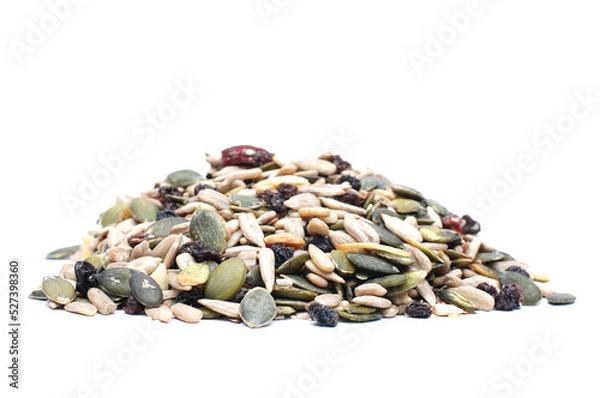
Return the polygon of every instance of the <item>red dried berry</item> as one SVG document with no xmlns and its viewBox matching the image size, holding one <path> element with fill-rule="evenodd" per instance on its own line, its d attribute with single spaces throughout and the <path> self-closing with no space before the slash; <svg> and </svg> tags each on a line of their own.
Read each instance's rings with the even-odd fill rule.
<svg viewBox="0 0 600 398">
<path fill-rule="evenodd" d="M 234 146 L 224 149 L 221 153 L 223 166 L 233 166 L 231 165 L 242 166 L 257 167 L 272 161 L 273 154 L 261 148 L 249 145 L 237 145 L 239 146 Z"/>
<path fill-rule="evenodd" d="M 451 214 L 442 218 L 443 227 L 447 229 L 451 229 L 456 231 L 460 233 L 462 233 L 462 219 L 455 214 Z"/>
<path fill-rule="evenodd" d="M 131 236 L 127 238 L 127 242 L 130 247 L 133 248 L 144 241 L 145 240 L 151 237 L 151 235 L 147 233 L 143 232 L 138 234 L 132 235 Z"/>
</svg>

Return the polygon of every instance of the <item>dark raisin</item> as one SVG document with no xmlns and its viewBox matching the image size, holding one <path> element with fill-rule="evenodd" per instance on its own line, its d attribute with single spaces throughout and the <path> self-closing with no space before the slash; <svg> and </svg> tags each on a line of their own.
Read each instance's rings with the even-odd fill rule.
<svg viewBox="0 0 600 398">
<path fill-rule="evenodd" d="M 167 185 L 159 187 L 158 191 L 159 195 L 159 199 L 165 208 L 169 210 L 176 210 L 179 206 L 180 202 L 172 198 L 175 197 L 181 197 L 182 193 L 180 191 L 178 187 Z"/>
<path fill-rule="evenodd" d="M 495 309 L 500 310 L 508 310 L 519 309 L 524 302 L 524 298 L 522 290 L 517 284 L 505 284 L 502 288 L 496 298 Z"/>
<path fill-rule="evenodd" d="M 344 182 L 348 182 L 353 189 L 357 191 L 361 190 L 361 183 L 359 179 L 353 176 L 349 175 L 343 175 L 338 178 L 337 183 L 337 184 L 341 184 Z"/>
<path fill-rule="evenodd" d="M 323 251 L 327 253 L 335 249 L 329 238 L 329 237 L 321 235 L 306 235 L 305 240 L 307 245 L 312 244 L 316 246 Z"/>
<path fill-rule="evenodd" d="M 167 218 L 178 217 L 178 216 L 174 211 L 167 209 L 161 209 L 157 214 L 156 221 Z"/>
<path fill-rule="evenodd" d="M 333 308 L 320 304 L 316 302 L 312 302 L 306 309 L 311 318 L 317 325 L 322 326 L 333 327 L 337 325 L 339 321 L 339 316 Z"/>
<path fill-rule="evenodd" d="M 261 193 L 260 197 L 265 203 L 267 207 L 269 207 L 276 212 L 280 214 L 285 213 L 287 209 L 283 202 L 284 202 L 283 196 L 278 192 L 268 190 Z"/>
<path fill-rule="evenodd" d="M 239 145 L 237 146 L 230 147 L 221 151 L 222 161 L 222 166 L 229 166 L 233 165 L 242 166 L 257 167 L 272 161 L 273 154 L 261 148 L 249 145 Z"/>
<path fill-rule="evenodd" d="M 294 185 L 286 183 L 281 183 L 277 186 L 277 190 L 281 195 L 284 201 L 290 198 L 298 193 L 298 188 Z"/>
<path fill-rule="evenodd" d="M 89 289 L 98 286 L 97 276 L 100 270 L 98 269 L 92 264 L 87 261 L 83 260 L 76 262 L 74 266 L 74 271 L 76 278 L 76 291 L 84 295 L 86 295 Z"/>
<path fill-rule="evenodd" d="M 522 267 L 515 265 L 509 267 L 508 268 L 507 266 L 506 271 L 510 271 L 518 273 L 527 278 L 531 278 L 530 274 L 524 269 Z"/>
<path fill-rule="evenodd" d="M 410 317 L 417 318 L 426 318 L 430 317 L 432 313 L 431 308 L 427 302 L 419 301 L 413 301 L 406 307 L 405 314 Z"/>
<path fill-rule="evenodd" d="M 200 308 L 201 306 L 197 301 L 204 298 L 203 292 L 197 288 L 193 288 L 193 289 L 179 293 L 175 299 L 175 303 L 182 303 L 191 306 L 195 308 Z"/>
<path fill-rule="evenodd" d="M 136 315 L 141 314 L 143 313 L 145 308 L 142 304 L 137 301 L 134 296 L 130 296 L 126 301 L 123 307 L 123 308 L 125 312 L 126 313 L 130 315 Z"/>
<path fill-rule="evenodd" d="M 147 233 L 143 232 L 141 233 L 129 236 L 127 239 L 127 242 L 130 247 L 133 248 L 144 241 L 153 236 Z"/>
<path fill-rule="evenodd" d="M 463 215 L 462 219 L 463 223 L 462 227 L 463 233 L 468 234 L 475 235 L 479 233 L 481 229 L 479 222 L 475 221 L 473 218 L 468 215 Z"/>
<path fill-rule="evenodd" d="M 348 204 L 359 207 L 362 207 L 363 203 L 363 201 L 359 194 L 356 194 L 358 193 L 351 191 L 349 191 L 344 194 L 336 197 L 335 198 L 335 199 Z"/>
<path fill-rule="evenodd" d="M 246 295 L 249 291 L 249 289 L 245 287 L 242 287 L 231 300 L 231 301 L 235 302 L 240 303 L 241 301 Z"/>
<path fill-rule="evenodd" d="M 341 158 L 341 156 L 337 155 L 333 155 L 331 161 L 337 168 L 337 173 L 339 173 L 342 171 L 352 169 L 352 165 L 348 162 Z"/>
<path fill-rule="evenodd" d="M 462 219 L 460 218 L 455 214 L 451 214 L 442 218 L 443 227 L 447 229 L 451 229 L 456 231 L 460 233 L 462 233 Z"/>
<path fill-rule="evenodd" d="M 486 282 L 482 282 L 477 285 L 476 288 L 481 290 L 491 295 L 494 299 L 498 296 L 498 291 L 495 287 L 491 285 Z"/>
<path fill-rule="evenodd" d="M 279 268 L 283 263 L 293 257 L 294 250 L 287 246 L 280 244 L 273 244 L 271 247 L 275 255 L 275 269 Z"/>
<path fill-rule="evenodd" d="M 194 188 L 194 195 L 196 195 L 201 191 L 207 189 L 211 189 L 217 191 L 219 190 L 215 187 L 215 186 L 207 184 L 196 184 Z"/>
<path fill-rule="evenodd" d="M 199 241 L 194 241 L 185 243 L 180 247 L 178 254 L 183 253 L 189 253 L 194 258 L 196 262 L 200 262 L 212 260 L 212 261 L 221 262 L 221 255 L 216 249 L 207 247 L 203 242 Z"/>
</svg>

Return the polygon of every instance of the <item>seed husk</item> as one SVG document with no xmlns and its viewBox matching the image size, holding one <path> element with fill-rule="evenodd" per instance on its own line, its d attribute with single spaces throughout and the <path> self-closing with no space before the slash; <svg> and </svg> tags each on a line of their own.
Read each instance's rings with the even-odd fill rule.
<svg viewBox="0 0 600 398">
<path fill-rule="evenodd" d="M 206 297 L 210 299 L 226 301 L 234 297 L 236 293 L 240 290 L 243 285 L 246 278 L 246 266 L 243 260 L 236 258 L 230 258 L 219 264 L 211 273 L 204 287 L 205 298 Z"/>
<path fill-rule="evenodd" d="M 47 298 L 61 305 L 65 305 L 76 299 L 76 293 L 75 286 L 66 279 L 54 276 L 44 277 L 42 284 L 41 289 Z"/>
<path fill-rule="evenodd" d="M 548 303 L 554 305 L 566 305 L 571 304 L 575 302 L 576 298 L 574 295 L 567 293 L 556 293 L 549 295 L 547 298 Z"/>
<path fill-rule="evenodd" d="M 159 210 L 158 206 L 148 198 L 143 196 L 141 197 L 137 197 L 132 200 L 129 207 L 133 218 L 137 221 L 140 222 L 155 221 Z"/>
<path fill-rule="evenodd" d="M 277 310 L 275 302 L 269 291 L 261 287 L 255 287 L 249 291 L 241 301 L 239 310 L 242 321 L 251 328 L 259 328 L 267 325 L 274 319 L 277 314 Z"/>
<path fill-rule="evenodd" d="M 206 209 L 198 208 L 190 220 L 190 225 L 189 234 L 193 241 L 200 241 L 208 247 L 216 250 L 220 253 L 225 252 L 227 241 L 227 229 L 224 219 L 214 211 Z"/>
<path fill-rule="evenodd" d="M 499 280 L 502 286 L 513 283 L 517 284 L 523 292 L 524 301 L 524 305 L 529 306 L 534 306 L 540 303 L 542 299 L 542 294 L 538 286 L 530 279 L 516 272 L 512 271 L 505 271 L 500 274 Z"/>
</svg>

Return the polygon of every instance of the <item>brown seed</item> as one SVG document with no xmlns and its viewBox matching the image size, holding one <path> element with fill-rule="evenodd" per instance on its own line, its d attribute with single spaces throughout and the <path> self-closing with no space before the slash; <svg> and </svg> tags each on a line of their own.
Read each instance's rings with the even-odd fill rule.
<svg viewBox="0 0 600 398">
<path fill-rule="evenodd" d="M 366 306 L 370 307 L 383 309 L 388 308 L 392 306 L 392 302 L 386 298 L 368 295 L 358 296 L 353 298 L 352 303 Z"/>
<path fill-rule="evenodd" d="M 375 296 L 382 297 L 386 295 L 388 291 L 382 286 L 377 283 L 365 283 L 358 286 L 354 289 L 355 296 L 361 296 L 370 295 Z"/>
<path fill-rule="evenodd" d="M 97 313 L 97 309 L 94 305 L 89 302 L 85 301 L 74 301 L 67 304 L 63 307 L 66 311 L 83 315 L 88 316 L 92 316 Z"/>
<path fill-rule="evenodd" d="M 329 233 L 329 228 L 327 224 L 322 220 L 318 218 L 312 218 L 308 223 L 306 229 L 307 227 L 307 232 L 312 235 L 320 235 L 327 236 Z"/>
<path fill-rule="evenodd" d="M 117 308 L 117 304 L 107 295 L 101 290 L 97 288 L 90 288 L 87 293 L 87 297 L 91 303 L 95 306 L 98 312 L 105 315 L 114 313 Z"/>
<path fill-rule="evenodd" d="M 176 303 L 172 305 L 171 304 L 170 308 L 175 318 L 188 323 L 197 323 L 201 320 L 203 315 L 202 311 L 189 305 L 181 303 Z"/>
<path fill-rule="evenodd" d="M 170 308 L 163 304 L 159 306 L 152 308 L 145 308 L 144 311 L 147 316 L 154 320 L 158 320 L 164 323 L 168 323 L 173 319 L 173 314 Z"/>
</svg>

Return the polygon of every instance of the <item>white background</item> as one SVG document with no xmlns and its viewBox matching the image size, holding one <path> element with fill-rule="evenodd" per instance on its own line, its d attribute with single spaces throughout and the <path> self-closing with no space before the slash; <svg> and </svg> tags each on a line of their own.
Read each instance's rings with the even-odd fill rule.
<svg viewBox="0 0 600 398">
<path fill-rule="evenodd" d="M 0 129 L 2 136 L 2 263 L 16 257 L 21 262 L 21 389 L 10 396 L 79 397 L 198 395 L 291 397 L 310 396 L 411 396 L 514 397 L 595 396 L 598 327 L 590 324 L 596 312 L 598 197 L 598 130 L 600 126 L 600 72 L 598 8 L 585 1 L 483 1 L 477 6 L 461 1 L 395 2 L 391 1 L 218 1 L 81 1 L 77 4 L 37 1 L 3 2 L 0 8 Z M 44 261 L 45 254 L 56 248 L 77 243 L 118 195 L 140 193 L 177 168 L 206 171 L 205 155 L 242 142 L 262 146 L 286 158 L 309 158 L 331 149 L 362 169 L 369 167 L 399 183 L 415 187 L 460 214 L 475 213 L 484 226 L 480 236 L 491 245 L 508 252 L 551 278 L 556 289 L 577 294 L 577 304 L 567 307 L 540 306 L 509 313 L 494 312 L 449 319 L 414 320 L 401 317 L 365 325 L 341 325 L 336 329 L 317 328 L 309 322 L 281 321 L 259 331 L 226 322 L 151 324 L 144 317 L 99 316 L 89 319 L 48 309 L 44 303 L 25 299 L 45 275 L 57 274 L 62 262 Z M 193 99 L 155 129 L 145 119 L 168 107 L 180 81 L 194 85 Z M 1 391 L 8 391 L 8 336 L 2 331 Z M 8 323 L 7 270 L 0 272 L 2 322 Z M 136 148 L 129 158 L 115 158 L 124 145 Z M 539 135 L 544 126 L 565 131 L 554 136 Z M 105 159 L 114 159 L 107 175 Z"/>
</svg>

